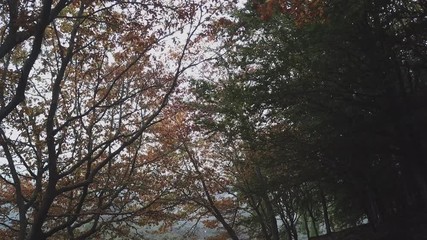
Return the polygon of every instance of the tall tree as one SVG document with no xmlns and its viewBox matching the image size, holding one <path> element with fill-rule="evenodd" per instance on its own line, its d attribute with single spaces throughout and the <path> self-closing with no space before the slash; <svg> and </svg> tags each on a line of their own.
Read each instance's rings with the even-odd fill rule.
<svg viewBox="0 0 427 240">
<path fill-rule="evenodd" d="M 143 223 L 148 216 L 162 209 L 157 203 L 167 192 L 167 187 L 157 180 L 158 175 L 150 169 L 150 157 L 146 154 L 153 141 L 148 130 L 161 119 L 163 110 L 171 99 L 185 70 L 203 61 L 196 47 L 197 43 L 203 36 L 201 29 L 202 23 L 222 9 L 222 3 L 213 2 L 199 3 L 184 1 L 167 2 L 159 1 L 137 1 L 133 2 L 109 1 L 9 1 L 1 9 L 1 55 L 1 108 L 0 112 L 1 180 L 1 188 L 8 191 L 2 196 L 0 215 L 4 237 L 22 239 L 37 239 L 56 238 L 85 239 L 93 235 L 127 233 L 133 227 L 126 222 Z M 147 188 L 149 184 L 156 185 L 155 189 Z"/>
<path fill-rule="evenodd" d="M 349 1 L 331 0 L 327 1 L 251 1 L 236 16 L 236 22 L 228 22 L 229 28 L 219 64 L 227 70 L 222 81 L 209 79 L 198 85 L 205 109 L 212 113 L 203 121 L 215 130 L 226 132 L 235 141 L 243 141 L 248 150 L 255 150 L 269 153 L 259 158 L 266 163 L 258 166 L 268 173 L 265 179 L 275 179 L 269 169 L 284 160 L 285 169 L 297 175 L 297 185 L 312 183 L 316 186 L 321 186 L 319 199 L 327 200 L 338 194 L 354 200 L 345 203 L 341 200 L 333 203 L 332 209 L 341 211 L 354 210 L 347 215 L 355 216 L 354 222 L 360 222 L 364 213 L 374 226 L 391 219 L 397 214 L 407 214 L 408 208 L 417 209 L 425 203 L 425 178 L 421 173 L 425 167 L 425 138 L 412 130 L 425 127 L 420 123 L 425 119 L 425 111 L 417 105 L 425 96 L 425 65 L 422 60 L 426 57 L 425 38 L 420 26 L 425 26 L 425 3 L 416 1 Z M 264 138 L 278 129 L 278 138 Z M 248 165 L 255 155 L 252 151 L 245 160 Z M 332 213 L 324 217 L 326 223 L 335 218 Z M 271 181 L 266 181 L 271 193 L 275 191 Z M 341 204 L 351 204 L 357 208 L 347 208 Z M 330 209 L 324 200 L 323 211 Z M 276 141 L 283 138 L 290 141 Z"/>
</svg>

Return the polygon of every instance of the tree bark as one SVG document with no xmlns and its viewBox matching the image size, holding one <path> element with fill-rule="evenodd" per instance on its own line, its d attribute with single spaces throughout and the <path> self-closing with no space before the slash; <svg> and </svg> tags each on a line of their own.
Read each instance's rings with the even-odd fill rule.
<svg viewBox="0 0 427 240">
<path fill-rule="evenodd" d="M 307 239 L 311 238 L 310 237 L 310 231 L 309 229 L 307 217 L 305 212 L 303 215 L 304 225 L 306 231 Z"/>
<path fill-rule="evenodd" d="M 203 173 L 200 171 L 198 163 L 193 154 L 187 146 L 188 145 L 184 144 L 184 148 L 187 153 L 192 164 L 200 178 L 201 183 L 209 205 L 207 207 L 208 209 L 212 214 L 222 225 L 227 232 L 230 238 L 234 240 L 239 240 L 237 234 L 234 230 L 232 226 L 226 221 L 221 212 L 216 206 L 214 199 L 212 197 L 208 187 L 203 176 Z"/>
<path fill-rule="evenodd" d="M 309 215 L 312 221 L 312 225 L 315 233 L 316 238 L 317 237 L 319 236 L 319 232 L 318 232 L 316 220 L 313 213 L 312 209 L 308 209 Z"/>
<path fill-rule="evenodd" d="M 263 195 L 261 197 L 264 203 L 266 208 L 267 220 L 268 224 L 270 227 L 271 234 L 272 240 L 278 240 L 280 239 L 279 234 L 276 217 L 275 214 L 270 198 L 269 198 L 267 190 L 263 189 L 261 194 Z M 258 176 L 262 186 L 267 186 L 267 184 L 263 176 L 259 167 L 256 167 L 255 171 L 256 171 L 257 176 Z"/>
<path fill-rule="evenodd" d="M 328 211 L 327 201 L 324 193 L 321 187 L 319 186 L 321 201 L 323 213 L 324 221 L 327 235 L 332 233 L 331 228 L 331 224 Z"/>
</svg>

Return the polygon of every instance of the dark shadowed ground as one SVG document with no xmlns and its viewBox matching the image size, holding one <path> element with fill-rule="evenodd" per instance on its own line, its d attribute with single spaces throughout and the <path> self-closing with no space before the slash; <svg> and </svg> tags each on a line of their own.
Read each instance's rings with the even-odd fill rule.
<svg viewBox="0 0 427 240">
<path fill-rule="evenodd" d="M 333 233 L 329 235 L 325 235 L 317 237 L 310 238 L 310 240 L 427 240 L 427 214 L 423 213 L 414 213 L 410 216 L 406 216 L 406 220 L 396 219 L 390 222 L 381 224 L 375 229 L 368 224 L 363 225 Z"/>
</svg>

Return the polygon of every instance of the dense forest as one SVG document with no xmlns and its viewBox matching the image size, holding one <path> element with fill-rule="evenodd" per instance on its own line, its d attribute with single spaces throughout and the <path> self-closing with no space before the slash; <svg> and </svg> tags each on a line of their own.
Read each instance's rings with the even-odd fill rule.
<svg viewBox="0 0 427 240">
<path fill-rule="evenodd" d="M 3 0 L 0 9 L 0 239 L 40 240 L 47 239 L 246 239 L 287 240 L 309 239 L 412 240 L 427 239 L 427 26 L 427 0 L 250 0 L 246 1 L 148 0 L 127 1 L 111 0 Z"/>
</svg>

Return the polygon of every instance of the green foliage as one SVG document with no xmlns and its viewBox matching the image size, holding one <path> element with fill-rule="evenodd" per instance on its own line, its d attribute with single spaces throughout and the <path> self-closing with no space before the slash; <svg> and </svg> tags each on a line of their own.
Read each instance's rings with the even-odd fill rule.
<svg viewBox="0 0 427 240">
<path fill-rule="evenodd" d="M 415 207 L 414 202 L 422 202 L 423 188 L 426 183 L 426 178 L 407 177 L 417 172 L 426 170 L 425 152 L 426 138 L 413 129 L 425 129 L 420 119 L 426 120 L 425 110 L 419 108 L 419 101 L 427 96 L 426 87 L 427 67 L 423 61 L 427 55 L 426 38 L 421 26 L 426 26 L 425 9 L 423 3 L 416 1 L 360 1 L 331 0 L 326 2 L 323 21 L 309 22 L 301 25 L 292 15 L 277 12 L 267 19 L 260 17 L 258 10 L 249 4 L 235 15 L 237 22 L 228 29 L 229 41 L 226 41 L 219 65 L 228 70 L 222 82 L 204 82 L 199 85 L 200 98 L 205 100 L 211 108 L 204 107 L 216 116 L 209 118 L 211 129 L 226 132 L 232 141 L 241 141 L 243 152 L 247 153 L 240 164 L 260 170 L 260 174 L 247 174 L 244 194 L 261 196 L 265 192 L 270 197 L 260 202 L 278 200 L 270 196 L 280 192 L 288 194 L 296 187 L 321 184 L 330 205 L 329 209 L 338 228 L 357 224 L 367 216 L 373 225 L 397 214 L 405 214 L 407 207 Z M 299 202 L 299 206 L 291 206 L 301 215 L 308 206 L 320 198 L 315 197 Z M 275 209 L 276 215 L 280 215 L 280 209 Z"/>
</svg>

